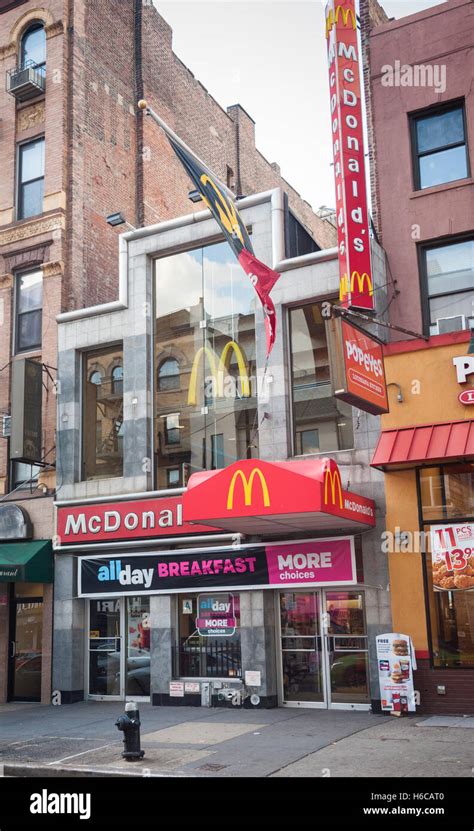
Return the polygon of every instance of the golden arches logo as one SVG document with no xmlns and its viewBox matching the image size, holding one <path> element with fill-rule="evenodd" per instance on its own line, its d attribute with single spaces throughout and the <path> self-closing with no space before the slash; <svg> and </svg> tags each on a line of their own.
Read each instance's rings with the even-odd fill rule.
<svg viewBox="0 0 474 831">
<path fill-rule="evenodd" d="M 346 28 L 348 25 L 349 15 L 351 18 L 351 23 L 354 30 L 356 29 L 356 16 L 353 8 L 347 8 L 340 5 L 336 5 L 334 13 L 332 8 L 330 9 L 326 18 L 326 39 L 334 25 L 338 23 L 340 16 L 342 17 L 342 23 Z"/>
<path fill-rule="evenodd" d="M 357 271 L 353 271 L 351 276 L 350 285 L 350 292 L 354 294 L 356 282 L 357 284 L 357 294 L 364 294 L 364 288 L 366 285 L 366 292 L 369 296 L 373 296 L 373 286 L 371 277 L 366 271 L 361 274 Z M 341 301 L 345 299 L 348 293 L 349 289 L 347 274 L 345 272 L 340 281 L 340 291 L 339 298 Z"/>
<path fill-rule="evenodd" d="M 336 506 L 336 491 L 338 492 L 339 500 L 339 506 L 342 510 L 343 505 L 342 490 L 342 484 L 339 470 L 336 468 L 332 470 L 330 468 L 326 468 L 324 476 L 324 504 L 328 505 L 329 490 L 331 494 L 331 504 Z"/>
<path fill-rule="evenodd" d="M 188 405 L 195 406 L 197 402 L 197 389 L 198 371 L 201 360 L 208 362 L 211 377 L 216 380 L 218 396 L 224 396 L 224 379 L 229 370 L 232 353 L 235 355 L 238 366 L 242 397 L 251 397 L 251 392 L 250 381 L 246 362 L 240 346 L 237 342 L 232 340 L 226 343 L 223 349 L 219 360 L 210 346 L 202 346 L 196 353 L 193 361 L 189 383 L 188 398 Z"/>
<path fill-rule="evenodd" d="M 244 505 L 249 507 L 252 503 L 252 495 L 254 479 L 258 477 L 261 485 L 263 500 L 263 504 L 266 508 L 270 506 L 270 500 L 268 488 L 264 475 L 258 467 L 252 469 L 248 479 L 240 468 L 233 475 L 228 492 L 227 505 L 227 510 L 232 510 L 234 501 L 234 496 L 235 486 L 238 479 L 242 481 L 244 496 Z"/>
</svg>

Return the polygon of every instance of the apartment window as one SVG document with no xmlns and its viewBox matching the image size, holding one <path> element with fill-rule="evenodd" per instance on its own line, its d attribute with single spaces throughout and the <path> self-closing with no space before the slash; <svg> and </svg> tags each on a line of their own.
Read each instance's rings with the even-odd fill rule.
<svg viewBox="0 0 474 831">
<path fill-rule="evenodd" d="M 296 455 L 353 448 L 352 410 L 351 406 L 334 398 L 330 374 L 326 324 L 321 312 L 321 303 L 310 303 L 290 310 L 290 333 L 292 372 L 292 399 L 294 434 L 294 446 Z"/>
<path fill-rule="evenodd" d="M 18 219 L 23 219 L 43 213 L 44 182 L 44 137 L 26 143 L 19 146 L 18 205 Z"/>
<path fill-rule="evenodd" d="M 222 469 L 225 465 L 224 438 L 224 434 L 215 434 L 211 436 L 211 469 Z"/>
<path fill-rule="evenodd" d="M 168 358 L 161 362 L 158 371 L 158 390 L 162 391 L 179 390 L 180 386 L 180 375 L 179 364 L 177 360 L 173 358 Z"/>
<path fill-rule="evenodd" d="M 165 416 L 165 441 L 167 445 L 180 444 L 180 431 L 179 414 L 176 413 Z"/>
<path fill-rule="evenodd" d="M 84 405 L 83 428 L 83 475 L 86 480 L 123 476 L 123 352 L 122 345 L 87 353 L 84 358 Z"/>
<path fill-rule="evenodd" d="M 458 239 L 447 244 L 425 247 L 421 249 L 424 290 L 428 302 L 424 304 L 426 320 L 425 325 L 430 334 L 437 334 L 469 328 L 470 322 L 474 315 L 474 239 Z"/>
<path fill-rule="evenodd" d="M 42 293 L 43 287 L 41 270 L 20 274 L 16 277 L 16 352 L 28 351 L 40 348 L 42 340 Z"/>
<path fill-rule="evenodd" d="M 46 58 L 46 38 L 43 24 L 38 22 L 30 26 L 25 32 L 21 40 L 20 57 L 20 65 L 22 69 L 33 65 L 37 68 L 45 68 Z"/>
<path fill-rule="evenodd" d="M 172 488 L 175 487 L 179 487 L 181 483 L 181 475 L 180 468 L 168 468 L 167 471 L 167 481 L 168 487 Z"/>
<path fill-rule="evenodd" d="M 412 117 L 412 135 L 414 158 L 414 176 L 416 189 L 423 189 L 464 178 L 469 175 L 464 106 L 459 103 L 448 107 L 438 108 L 423 114 Z"/>
</svg>

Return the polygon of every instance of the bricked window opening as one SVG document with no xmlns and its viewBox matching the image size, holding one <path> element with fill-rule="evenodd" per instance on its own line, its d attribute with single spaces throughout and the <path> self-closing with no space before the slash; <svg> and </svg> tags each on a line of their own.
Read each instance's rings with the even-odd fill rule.
<svg viewBox="0 0 474 831">
<path fill-rule="evenodd" d="M 468 177 L 469 169 L 466 136 L 465 112 L 463 103 L 452 104 L 411 116 L 411 125 L 415 190 L 424 189 Z"/>
<path fill-rule="evenodd" d="M 82 443 L 83 447 L 83 478 L 87 480 L 123 476 L 123 352 L 122 345 L 87 353 L 84 357 L 84 396 Z"/>
<path fill-rule="evenodd" d="M 23 352 L 41 348 L 42 338 L 42 311 L 43 289 L 43 278 L 41 269 L 22 273 L 16 276 L 16 293 L 15 304 L 16 308 L 15 325 L 15 352 Z"/>
<path fill-rule="evenodd" d="M 17 203 L 18 207 L 17 218 L 23 219 L 43 213 L 45 140 L 43 136 L 20 145 L 18 151 L 18 196 Z"/>
<path fill-rule="evenodd" d="M 46 39 L 43 22 L 35 22 L 27 28 L 21 39 L 20 48 L 20 68 L 24 69 L 30 66 L 34 66 L 42 70 L 43 74 L 45 73 L 46 57 Z"/>
</svg>

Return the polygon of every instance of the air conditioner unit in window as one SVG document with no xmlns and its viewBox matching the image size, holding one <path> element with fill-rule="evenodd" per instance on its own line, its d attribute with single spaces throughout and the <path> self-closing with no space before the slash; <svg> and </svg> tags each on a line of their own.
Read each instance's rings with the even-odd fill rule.
<svg viewBox="0 0 474 831">
<path fill-rule="evenodd" d="M 9 438 L 11 435 L 11 416 L 3 413 L 0 417 L 0 437 L 5 438 Z"/>
<path fill-rule="evenodd" d="M 437 333 L 440 334 L 463 330 L 466 328 L 466 319 L 464 315 L 459 315 L 455 316 L 442 318 L 437 319 L 436 323 L 437 329 Z"/>
</svg>

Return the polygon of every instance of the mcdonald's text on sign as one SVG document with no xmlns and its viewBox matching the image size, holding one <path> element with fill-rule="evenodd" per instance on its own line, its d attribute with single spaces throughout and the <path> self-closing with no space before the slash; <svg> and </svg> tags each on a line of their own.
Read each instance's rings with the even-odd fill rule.
<svg viewBox="0 0 474 831">
<path fill-rule="evenodd" d="M 365 170 L 360 78 L 355 0 L 329 0 L 326 9 L 326 32 L 328 51 L 331 121 L 336 198 L 336 211 L 338 234 L 338 251 L 340 275 L 340 301 L 343 306 L 373 311 L 374 307 Z"/>
</svg>

